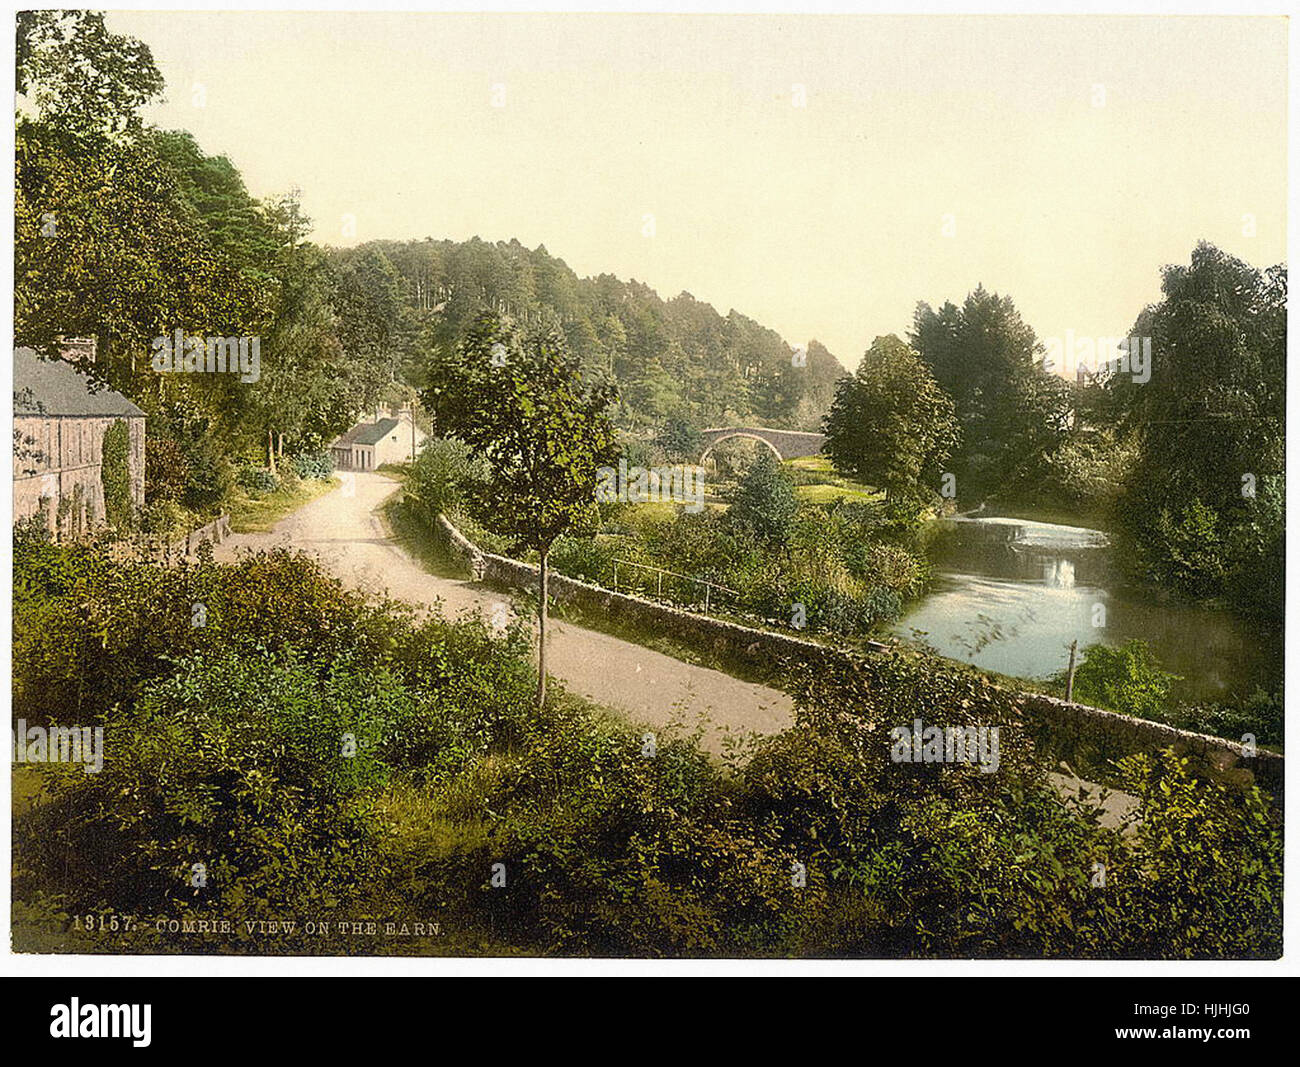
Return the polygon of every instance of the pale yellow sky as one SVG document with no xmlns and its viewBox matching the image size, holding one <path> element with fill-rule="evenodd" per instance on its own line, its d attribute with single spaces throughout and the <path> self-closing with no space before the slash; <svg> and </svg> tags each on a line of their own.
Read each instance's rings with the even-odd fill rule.
<svg viewBox="0 0 1300 1067">
<path fill-rule="evenodd" d="M 685 289 L 725 313 L 732 307 L 777 330 L 792 344 L 818 337 L 851 368 L 876 335 L 907 330 L 916 301 L 959 300 L 978 283 L 1010 295 L 1041 337 L 1119 335 L 1159 292 L 1158 267 L 1186 260 L 1201 237 L 1261 267 L 1285 260 L 1286 224 L 1286 22 L 1279 18 L 918 17 L 322 14 L 116 12 L 109 25 L 147 41 L 168 83 L 168 101 L 149 112 L 158 125 L 190 129 L 207 152 L 229 154 L 257 197 L 300 186 L 319 241 L 343 245 L 376 238 L 510 239 L 546 247 L 581 275 L 608 272 L 645 281 L 667 298 Z M 355 237 L 342 233 L 347 215 L 355 216 Z"/>
</svg>

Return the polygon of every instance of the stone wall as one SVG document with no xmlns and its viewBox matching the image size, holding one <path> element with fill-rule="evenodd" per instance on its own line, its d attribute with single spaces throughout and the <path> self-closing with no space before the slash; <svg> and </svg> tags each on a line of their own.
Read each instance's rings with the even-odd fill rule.
<svg viewBox="0 0 1300 1067">
<path fill-rule="evenodd" d="M 1075 745 L 1085 745 L 1101 756 L 1110 758 L 1171 747 L 1181 756 L 1188 757 L 1225 779 L 1246 783 L 1253 779 L 1280 797 L 1283 791 L 1284 756 L 1258 748 L 1253 756 L 1246 753 L 1242 744 L 1211 735 L 1201 734 L 1042 694 L 1018 693 L 1028 717 L 1048 730 L 1053 743 L 1067 749 Z"/>
<path fill-rule="evenodd" d="M 184 539 L 178 541 L 170 548 L 173 554 L 193 555 L 197 552 L 202 542 L 207 541 L 215 545 L 221 543 L 231 535 L 229 513 L 219 516 L 207 524 L 189 532 Z"/>
<path fill-rule="evenodd" d="M 1279 754 L 1262 750 L 1249 757 L 1239 743 L 1040 694 L 1014 691 L 1029 719 L 1049 730 L 1054 740 L 1067 745 L 1082 744 L 1115 757 L 1169 747 L 1209 765 L 1226 779 L 1247 782 L 1253 778 L 1280 796 L 1283 784 L 1284 758 Z M 714 618 L 553 573 L 547 579 L 552 598 L 610 618 L 652 628 L 697 647 L 766 666 L 787 655 L 806 661 L 831 657 L 852 663 L 861 654 L 789 635 Z M 452 549 L 468 563 L 476 579 L 536 593 L 539 587 L 539 567 L 478 549 L 443 515 L 439 523 Z M 869 641 L 867 652 L 883 652 L 891 646 Z"/>
<path fill-rule="evenodd" d="M 600 613 L 615 620 L 654 626 L 697 647 L 706 647 L 719 654 L 736 655 L 769 664 L 773 656 L 796 656 L 804 659 L 838 652 L 830 646 L 789 635 L 731 622 L 574 579 L 551 571 L 547 581 L 553 601 Z M 539 590 L 539 567 L 478 549 L 443 515 L 439 523 L 453 550 L 469 564 L 475 579 L 535 593 Z"/>
</svg>

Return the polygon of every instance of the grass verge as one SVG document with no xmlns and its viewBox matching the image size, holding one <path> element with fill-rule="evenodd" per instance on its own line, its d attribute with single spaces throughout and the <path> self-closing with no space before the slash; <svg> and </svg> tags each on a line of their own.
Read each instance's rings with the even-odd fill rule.
<svg viewBox="0 0 1300 1067">
<path fill-rule="evenodd" d="M 272 492 L 254 497 L 242 490 L 236 491 L 229 504 L 232 531 L 239 533 L 268 532 L 283 517 L 337 487 L 340 483 L 337 477 L 326 479 L 307 479 L 284 485 Z"/>
</svg>

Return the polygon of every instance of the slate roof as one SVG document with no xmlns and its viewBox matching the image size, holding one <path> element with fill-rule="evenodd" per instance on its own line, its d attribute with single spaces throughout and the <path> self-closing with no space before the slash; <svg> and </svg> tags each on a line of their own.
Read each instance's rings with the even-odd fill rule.
<svg viewBox="0 0 1300 1067">
<path fill-rule="evenodd" d="M 392 418 L 384 418 L 377 422 L 359 423 L 336 440 L 331 447 L 337 447 L 355 444 L 366 445 L 374 445 L 400 425 L 399 420 Z"/>
<path fill-rule="evenodd" d="M 31 348 L 15 348 L 14 353 L 14 410 L 16 416 L 94 416 L 143 417 L 145 412 L 119 393 L 92 381 L 67 361 L 41 359 Z"/>
</svg>

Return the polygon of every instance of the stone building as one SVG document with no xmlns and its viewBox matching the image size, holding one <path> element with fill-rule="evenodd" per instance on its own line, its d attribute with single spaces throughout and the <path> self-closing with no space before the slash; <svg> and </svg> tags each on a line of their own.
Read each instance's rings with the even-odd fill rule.
<svg viewBox="0 0 1300 1067">
<path fill-rule="evenodd" d="M 428 436 L 413 424 L 409 410 L 405 409 L 395 414 L 377 411 L 370 417 L 360 421 L 329 445 L 330 453 L 336 470 L 349 471 L 373 470 L 386 463 L 396 464 L 410 462 Z"/>
<path fill-rule="evenodd" d="M 144 505 L 145 414 L 122 394 L 93 384 L 81 370 L 63 359 L 45 360 L 26 347 L 14 351 L 14 521 L 41 514 L 53 535 L 72 538 L 105 522 L 104 494 L 101 469 L 104 436 L 118 420 L 126 424 L 129 443 L 127 458 L 131 500 L 135 509 Z"/>
</svg>

